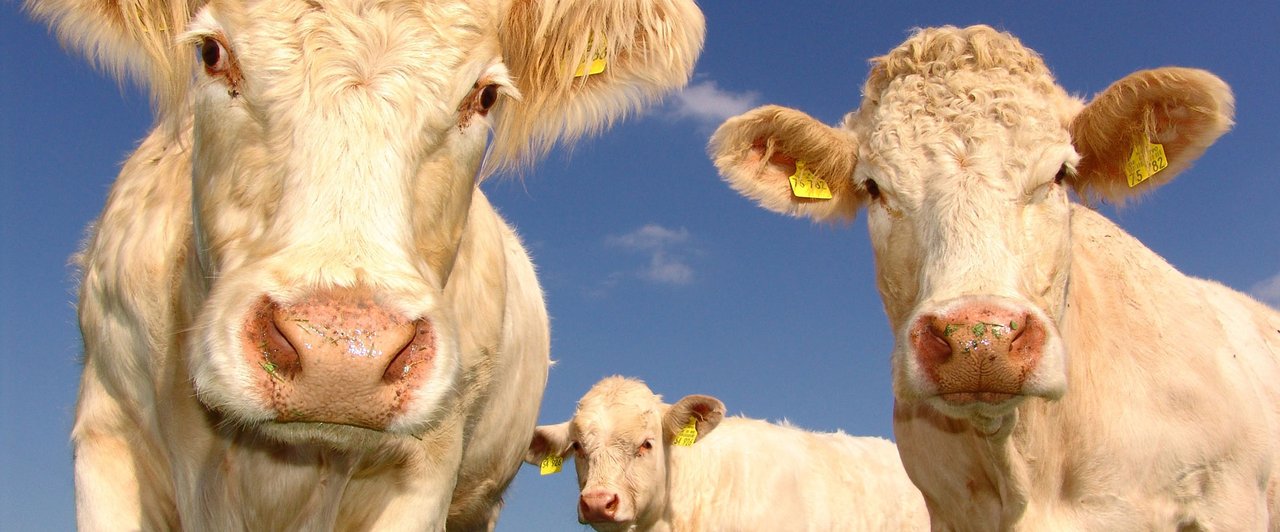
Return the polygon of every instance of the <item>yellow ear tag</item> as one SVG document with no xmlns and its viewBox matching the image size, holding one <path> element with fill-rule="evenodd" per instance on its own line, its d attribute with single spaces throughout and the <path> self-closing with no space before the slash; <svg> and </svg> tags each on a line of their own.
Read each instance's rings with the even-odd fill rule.
<svg viewBox="0 0 1280 532">
<path fill-rule="evenodd" d="M 1152 143 L 1147 136 L 1143 135 L 1140 139 L 1136 140 L 1128 161 L 1125 166 L 1125 172 L 1129 187 L 1132 188 L 1146 180 L 1168 166 L 1168 162 L 1162 144 Z"/>
<path fill-rule="evenodd" d="M 806 168 L 803 161 L 796 160 L 796 173 L 788 178 L 793 195 L 798 198 L 817 199 L 825 200 L 832 199 L 833 195 L 827 182 Z"/>
<path fill-rule="evenodd" d="M 582 77 L 588 75 L 594 75 L 602 73 L 606 69 L 607 63 L 606 59 L 607 55 L 607 40 L 594 54 L 589 61 L 585 59 L 576 67 L 574 77 Z M 588 50 L 592 45 L 592 40 L 588 39 Z"/>
<path fill-rule="evenodd" d="M 554 455 L 547 455 L 540 463 L 540 475 L 548 475 L 560 472 L 562 469 L 564 459 L 562 456 Z"/>
<path fill-rule="evenodd" d="M 691 446 L 695 443 L 698 433 L 696 427 L 696 418 L 691 416 L 688 422 L 681 430 L 672 443 L 677 446 L 682 446 L 686 447 Z"/>
</svg>

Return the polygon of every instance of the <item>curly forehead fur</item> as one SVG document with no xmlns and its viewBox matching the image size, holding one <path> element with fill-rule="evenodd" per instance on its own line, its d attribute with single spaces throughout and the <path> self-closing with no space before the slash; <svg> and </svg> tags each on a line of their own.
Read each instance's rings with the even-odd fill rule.
<svg viewBox="0 0 1280 532">
<path fill-rule="evenodd" d="M 1031 84 L 1043 95 L 1057 92 L 1052 76 L 1039 55 L 1023 45 L 1016 37 L 984 25 L 978 25 L 965 28 L 946 26 L 919 30 L 900 46 L 883 56 L 872 59 L 872 69 L 864 90 L 866 97 L 874 103 L 892 80 L 913 75 L 925 78 L 936 77 L 948 72 L 997 70 Z"/>
</svg>

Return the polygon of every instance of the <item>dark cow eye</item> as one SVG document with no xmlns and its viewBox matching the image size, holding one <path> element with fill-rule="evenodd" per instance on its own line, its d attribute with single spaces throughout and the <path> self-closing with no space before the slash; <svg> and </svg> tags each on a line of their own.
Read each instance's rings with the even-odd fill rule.
<svg viewBox="0 0 1280 532">
<path fill-rule="evenodd" d="M 496 103 L 498 96 L 498 90 L 497 85 L 491 84 L 485 86 L 479 90 L 477 97 L 478 111 L 482 114 L 487 113 Z"/>
<path fill-rule="evenodd" d="M 495 104 L 498 96 L 498 90 L 496 85 L 487 85 L 480 91 L 479 98 L 479 103 L 482 111 L 487 111 Z"/>
<path fill-rule="evenodd" d="M 209 37 L 205 37 L 200 41 L 199 50 L 201 59 L 207 71 L 211 74 L 217 74 L 226 71 L 228 63 L 226 50 L 218 40 Z"/>
<path fill-rule="evenodd" d="M 873 180 L 868 179 L 864 184 L 864 188 L 873 200 L 880 198 L 881 194 L 878 184 Z"/>
<path fill-rule="evenodd" d="M 1069 172 L 1069 168 L 1065 164 L 1060 167 L 1054 178 L 1054 183 L 1060 185 L 1064 182 L 1067 177 Z"/>
<path fill-rule="evenodd" d="M 637 455 L 642 456 L 648 453 L 653 448 L 653 444 L 651 440 L 646 440 L 641 443 L 637 451 Z"/>
</svg>

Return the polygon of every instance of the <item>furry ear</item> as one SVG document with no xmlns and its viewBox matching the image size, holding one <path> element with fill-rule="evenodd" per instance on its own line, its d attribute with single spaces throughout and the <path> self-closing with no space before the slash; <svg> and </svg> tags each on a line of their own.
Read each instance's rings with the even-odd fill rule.
<svg viewBox="0 0 1280 532">
<path fill-rule="evenodd" d="M 569 421 L 551 425 L 542 425 L 536 427 L 524 459 L 525 462 L 534 465 L 539 465 L 543 459 L 552 454 L 562 455 L 569 448 Z"/>
<path fill-rule="evenodd" d="M 1133 73 L 1113 84 L 1098 95 L 1073 119 L 1070 127 L 1074 146 L 1082 159 L 1073 183 L 1079 195 L 1118 203 L 1144 190 L 1151 190 L 1169 181 L 1188 166 L 1233 125 L 1234 99 L 1229 86 L 1213 74 L 1199 69 L 1167 67 Z M 1148 141 L 1162 145 L 1167 166 L 1132 188 L 1126 176 L 1126 166 L 1135 147 Z"/>
<path fill-rule="evenodd" d="M 800 111 L 778 106 L 762 106 L 726 121 L 711 138 L 708 150 L 723 179 L 735 190 L 769 210 L 790 215 L 803 215 L 821 221 L 854 218 L 864 199 L 864 193 L 853 186 L 852 178 L 856 161 L 856 142 L 851 133 L 828 126 Z M 797 172 L 798 161 L 829 185 L 832 196 L 830 200 L 799 198 L 793 192 L 789 178 Z"/>
<path fill-rule="evenodd" d="M 189 47 L 177 45 L 177 37 L 183 33 L 192 16 L 205 2 L 201 0 L 176 1 L 144 0 L 121 2 L 94 0 L 28 0 L 25 7 L 33 17 L 49 24 L 64 45 L 76 49 L 120 81 L 134 80 L 149 90 L 159 114 L 163 115 L 177 107 L 188 82 L 195 54 Z"/>
<path fill-rule="evenodd" d="M 571 142 L 583 135 L 602 131 L 617 119 L 686 84 L 702 47 L 705 30 L 704 16 L 692 0 L 509 0 L 498 34 L 506 63 L 521 94 L 520 100 L 508 102 L 496 112 L 494 154 L 499 165 L 512 166 L 544 154 L 559 140 Z"/>
<path fill-rule="evenodd" d="M 684 427 L 693 419 L 698 433 L 698 439 L 694 442 L 699 441 L 713 430 L 723 419 L 726 411 L 723 403 L 715 397 L 703 395 L 688 395 L 669 407 L 663 417 L 663 431 L 665 443 L 671 443 Z"/>
</svg>

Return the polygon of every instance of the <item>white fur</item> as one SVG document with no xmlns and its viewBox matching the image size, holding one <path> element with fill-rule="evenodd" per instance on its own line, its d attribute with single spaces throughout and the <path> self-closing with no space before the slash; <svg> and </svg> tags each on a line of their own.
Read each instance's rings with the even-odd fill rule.
<svg viewBox="0 0 1280 532">
<path fill-rule="evenodd" d="M 600 488 L 618 492 L 622 511 L 633 517 L 626 523 L 592 523 L 597 530 L 692 531 L 717 530 L 905 531 L 927 529 L 928 520 L 922 497 L 906 476 L 893 443 L 879 438 L 849 436 L 843 433 L 812 433 L 792 426 L 735 416 L 719 419 L 723 412 L 708 415 L 693 446 L 673 446 L 671 430 L 680 428 L 688 416 L 673 421 L 674 410 L 639 381 L 612 377 L 599 382 L 581 401 L 573 419 L 564 424 L 538 427 L 528 461 L 535 464 L 549 453 L 563 453 L 574 440 L 583 449 L 573 456 L 582 493 Z M 655 444 L 651 451 L 637 453 L 636 443 L 648 440 Z M 706 396 L 690 396 L 677 404 L 688 404 L 691 400 L 719 402 Z"/>
<path fill-rule="evenodd" d="M 1280 352 L 1280 314 L 1219 284 L 1185 276 L 1099 214 L 1070 200 L 1068 186 L 1081 195 L 1119 201 L 1170 181 L 1231 125 L 1234 101 L 1227 85 L 1207 71 L 1171 67 L 1132 73 L 1085 104 L 1059 88 L 1039 57 L 1011 36 L 977 26 L 923 29 L 887 56 L 875 59 L 861 107 L 843 120 L 843 138 L 798 111 L 762 108 L 725 122 L 710 147 L 722 175 L 734 188 L 772 210 L 822 219 L 851 218 L 864 207 L 877 264 L 877 282 L 896 342 L 894 353 L 895 433 L 906 470 L 926 497 L 934 530 L 1280 530 Z M 932 382 L 916 362 L 906 328 L 921 314 L 992 296 L 1023 305 L 1051 328 L 1041 363 L 1025 383 L 1024 395 L 996 404 L 952 405 L 931 394 Z M 784 148 L 774 156 L 856 162 L 856 168 L 828 176 L 838 196 L 825 206 L 790 199 L 785 192 L 787 168 L 765 163 L 760 141 Z M 1170 167 L 1135 188 L 1129 188 L 1121 171 L 1133 140 L 1143 135 L 1164 144 Z M 796 153 L 796 137 L 839 139 Z M 1062 183 L 1053 180 L 1060 167 L 1066 169 Z"/>
<path fill-rule="evenodd" d="M 194 3 L 32 0 L 29 10 L 54 25 L 60 36 L 117 74 L 141 78 L 156 100 L 158 125 L 127 161 L 79 258 L 83 271 L 79 312 L 85 347 L 85 368 L 74 430 L 78 522 L 81 530 L 388 530 L 491 529 L 534 424 L 548 366 L 548 322 L 540 288 L 525 249 L 476 186 L 489 135 L 497 131 L 496 166 L 512 165 L 556 140 L 592 131 L 687 80 L 704 35 L 701 14 L 688 0 L 449 1 Z M 263 297 L 284 305 L 331 288 L 359 288 L 395 315 L 431 324 L 436 339 L 433 366 L 384 431 L 323 424 L 275 423 L 275 407 L 254 386 L 265 374 L 245 356 L 242 337 L 249 310 Z M 608 33 L 612 63 L 605 74 L 573 79 L 573 64 L 547 69 L 596 35 Z M 219 42 L 226 65 L 207 68 L 192 47 L 208 40 Z M 486 113 L 478 96 L 485 85 L 497 87 L 498 103 Z"/>
</svg>

